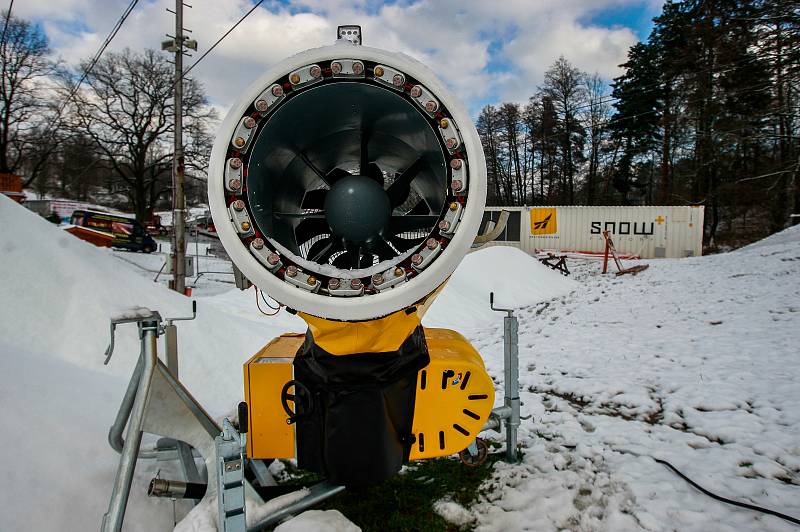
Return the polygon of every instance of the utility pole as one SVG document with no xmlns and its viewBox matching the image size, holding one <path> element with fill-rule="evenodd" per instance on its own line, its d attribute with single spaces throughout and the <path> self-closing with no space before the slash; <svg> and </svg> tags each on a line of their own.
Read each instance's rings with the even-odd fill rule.
<svg viewBox="0 0 800 532">
<path fill-rule="evenodd" d="M 162 42 L 162 50 L 175 53 L 174 110 L 174 146 L 173 169 L 173 231 L 171 255 L 170 257 L 173 275 L 173 279 L 170 284 L 172 289 L 184 295 L 186 287 L 185 279 L 186 275 L 186 222 L 185 217 L 186 213 L 184 184 L 185 180 L 185 169 L 183 148 L 182 127 L 183 111 L 182 107 L 183 91 L 183 64 L 184 46 L 194 50 L 198 49 L 196 41 L 187 39 L 183 25 L 183 6 L 192 7 L 180 0 L 176 0 L 174 11 L 166 9 L 175 14 L 175 35 L 171 40 Z"/>
</svg>

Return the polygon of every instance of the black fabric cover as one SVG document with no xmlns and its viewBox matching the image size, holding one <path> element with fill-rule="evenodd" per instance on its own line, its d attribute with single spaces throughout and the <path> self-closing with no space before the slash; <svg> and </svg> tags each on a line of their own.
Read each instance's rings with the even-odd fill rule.
<svg viewBox="0 0 800 532">
<path fill-rule="evenodd" d="M 375 484 L 395 475 L 407 459 L 414 439 L 412 432 L 417 373 L 430 362 L 423 329 L 420 325 L 404 342 L 398 351 L 385 353 L 363 353 L 348 355 L 332 355 L 316 345 L 310 330 L 294 361 L 294 378 L 310 390 L 313 404 L 310 409 L 300 401 L 295 406 L 298 417 L 296 430 L 298 467 L 326 476 L 332 482 L 354 487 Z"/>
</svg>

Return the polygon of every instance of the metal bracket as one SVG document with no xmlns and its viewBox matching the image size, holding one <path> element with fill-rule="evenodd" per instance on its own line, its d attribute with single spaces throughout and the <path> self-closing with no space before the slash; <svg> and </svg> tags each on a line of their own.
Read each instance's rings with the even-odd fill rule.
<svg viewBox="0 0 800 532">
<path fill-rule="evenodd" d="M 223 532 L 246 532 L 245 482 L 244 475 L 246 435 L 238 432 L 226 417 L 223 422 L 223 429 L 221 434 L 215 438 L 215 447 L 217 459 L 218 499 L 218 531 Z"/>
<path fill-rule="evenodd" d="M 502 210 L 494 227 L 491 231 L 490 231 L 481 235 L 476 236 L 473 242 L 473 247 L 479 247 L 498 238 L 505 229 L 510 215 L 510 211 Z"/>
<path fill-rule="evenodd" d="M 354 45 L 362 45 L 362 30 L 360 25 L 343 25 L 337 27 L 337 39 L 347 41 Z"/>
</svg>

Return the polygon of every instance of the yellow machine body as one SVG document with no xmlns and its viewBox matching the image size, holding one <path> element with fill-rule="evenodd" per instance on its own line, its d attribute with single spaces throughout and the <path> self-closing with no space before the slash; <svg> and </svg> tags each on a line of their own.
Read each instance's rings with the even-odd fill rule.
<svg viewBox="0 0 800 532">
<path fill-rule="evenodd" d="M 494 386 L 477 351 L 461 334 L 447 329 L 425 328 L 425 335 L 431 363 L 418 372 L 412 432 L 416 438 L 409 456 L 413 460 L 452 455 L 465 449 L 476 437 L 488 418 L 494 402 Z M 303 334 L 286 334 L 274 339 L 251 358 L 244 366 L 245 395 L 249 408 L 250 427 L 247 442 L 247 454 L 254 459 L 295 457 L 295 439 L 294 426 L 286 423 L 287 415 L 282 407 L 280 397 L 283 386 L 293 378 L 293 358 L 305 339 Z M 352 343 L 342 349 L 332 349 L 338 340 L 346 344 L 351 341 L 342 336 L 324 346 L 333 353 L 352 353 Z M 414 312 L 404 318 L 394 315 L 393 320 L 420 320 Z M 395 342 L 397 338 L 393 335 L 389 342 Z M 309 322 L 313 334 L 315 325 Z"/>
<path fill-rule="evenodd" d="M 273 339 L 250 359 L 244 366 L 245 399 L 249 408 L 249 432 L 247 436 L 247 455 L 251 458 L 291 458 L 295 456 L 295 435 L 294 426 L 286 423 L 287 416 L 281 404 L 281 392 L 285 383 L 293 379 L 293 363 L 295 354 L 303 343 L 305 335 L 288 333 Z"/>
</svg>

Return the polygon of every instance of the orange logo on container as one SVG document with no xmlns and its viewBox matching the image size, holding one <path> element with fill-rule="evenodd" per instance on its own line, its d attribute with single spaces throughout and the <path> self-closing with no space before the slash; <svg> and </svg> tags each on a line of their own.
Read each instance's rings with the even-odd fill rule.
<svg viewBox="0 0 800 532">
<path fill-rule="evenodd" d="M 555 208 L 535 208 L 530 210 L 531 224 L 531 235 L 540 235 L 555 234 L 557 231 L 557 216 Z"/>
</svg>

